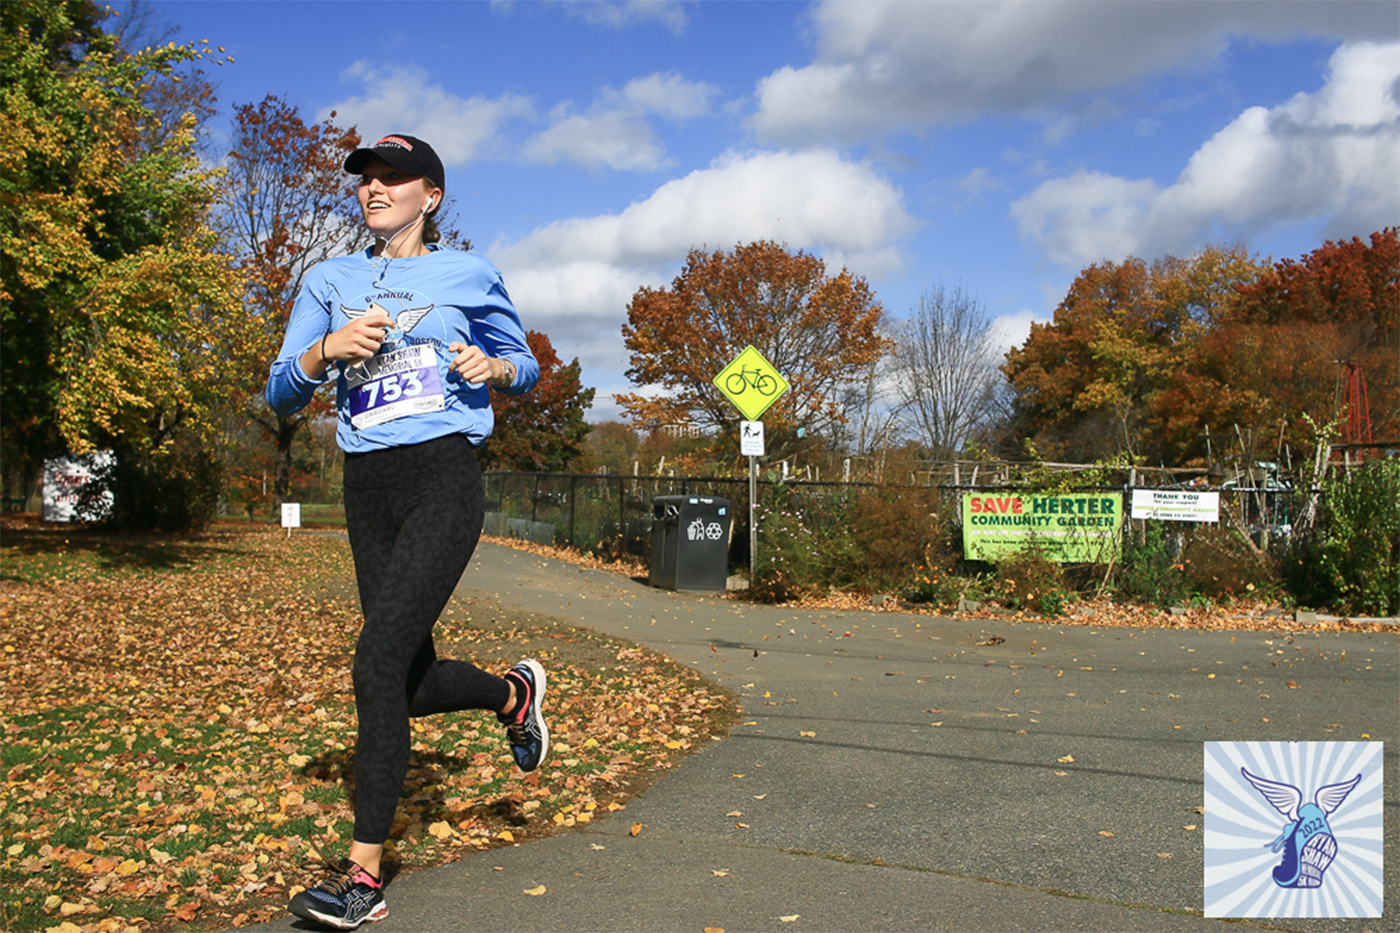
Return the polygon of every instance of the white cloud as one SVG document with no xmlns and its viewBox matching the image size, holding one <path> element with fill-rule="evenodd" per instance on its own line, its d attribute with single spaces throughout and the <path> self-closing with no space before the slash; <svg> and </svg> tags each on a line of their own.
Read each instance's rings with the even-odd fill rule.
<svg viewBox="0 0 1400 933">
<path fill-rule="evenodd" d="M 736 243 L 765 238 L 783 241 L 795 248 L 833 248 L 854 256 L 879 254 L 894 239 L 910 231 L 913 223 L 903 210 L 901 193 L 869 168 L 826 150 L 799 153 L 775 152 L 723 156 L 711 166 L 666 183 L 644 201 L 634 203 L 619 214 L 555 222 L 534 232 L 523 242 L 507 248 L 515 255 L 550 263 L 562 259 L 596 259 L 627 265 L 677 262 L 691 246 L 707 245 L 728 248 Z"/>
<path fill-rule="evenodd" d="M 626 305 L 639 287 L 668 285 L 691 248 L 730 249 L 741 243 L 769 239 L 822 255 L 832 274 L 844 266 L 867 278 L 899 267 L 898 241 L 915 226 L 904 210 L 902 193 L 867 166 L 844 160 L 832 152 L 813 151 L 801 153 L 771 152 L 725 156 L 706 168 L 666 183 L 646 198 L 617 213 L 559 221 L 539 228 L 517 243 L 495 243 L 488 252 L 507 277 L 512 296 L 528 326 L 547 332 L 562 354 L 579 355 L 587 381 L 600 372 L 617 375 L 627 366 L 620 331 L 626 319 Z"/>
<path fill-rule="evenodd" d="M 560 0 L 565 9 L 572 15 L 592 25 L 599 25 L 619 29 L 652 22 L 659 23 L 678 36 L 689 22 L 683 4 L 677 0 Z"/>
<path fill-rule="evenodd" d="M 718 92 L 717 88 L 707 83 L 690 81 L 675 73 L 658 73 L 630 81 L 618 97 L 622 100 L 644 112 L 652 113 L 676 120 L 690 119 L 707 114 L 711 109 L 711 101 Z"/>
<path fill-rule="evenodd" d="M 569 104 L 562 104 L 552 112 L 550 126 L 527 142 L 522 153 L 528 161 L 546 164 L 571 161 L 590 169 L 607 168 L 619 170 L 649 171 L 671 164 L 646 118 L 651 114 L 674 120 L 684 120 L 710 113 L 712 99 L 718 91 L 710 84 L 689 81 L 676 74 L 655 73 L 629 82 L 622 91 L 605 88 L 596 104 L 585 114 L 574 113 Z"/>
<path fill-rule="evenodd" d="M 450 93 L 432 81 L 425 70 L 414 67 L 394 67 L 382 69 L 361 60 L 340 75 L 343 81 L 359 81 L 367 90 L 363 96 L 350 97 L 322 110 L 318 117 L 323 120 L 334 110 L 338 124 L 357 126 L 364 137 L 370 141 L 391 132 L 407 133 L 429 140 L 445 165 L 462 165 L 493 153 L 497 147 L 497 134 L 502 123 L 512 119 L 533 119 L 534 110 L 529 98 L 507 93 L 496 98 L 473 97 L 464 99 Z"/>
<path fill-rule="evenodd" d="M 1038 316 L 1032 311 L 1024 310 L 1018 313 L 1001 315 L 993 319 L 989 327 L 991 342 L 999 354 L 1003 354 L 1012 347 L 1021 347 L 1028 337 L 1032 323 L 1046 323 L 1044 316 Z"/>
<path fill-rule="evenodd" d="M 1034 113 L 1169 69 L 1203 66 L 1217 59 L 1231 35 L 1244 35 L 1268 40 L 1317 35 L 1346 39 L 1392 39 L 1398 30 L 1393 5 L 1384 3 L 1216 2 L 1075 2 L 1071 0 L 1016 0 L 926 3 L 837 1 L 820 4 L 812 14 L 817 36 L 817 60 L 804 67 L 784 66 L 759 82 L 752 125 L 761 140 L 790 144 L 857 139 L 896 129 L 910 129 L 992 113 Z"/>
<path fill-rule="evenodd" d="M 979 166 L 968 173 L 956 182 L 958 189 L 970 197 L 979 197 L 987 193 L 1003 189 L 1005 185 L 986 168 Z"/>
<path fill-rule="evenodd" d="M 1251 107 L 1199 148 L 1173 185 L 1162 187 L 1147 179 L 1134 180 L 1086 171 L 1048 181 L 1011 205 L 1021 236 L 1038 244 L 1052 261 L 1071 267 L 1105 259 L 1118 261 L 1130 254 L 1151 258 L 1169 253 L 1183 255 L 1222 237 L 1245 239 L 1274 226 L 1303 222 L 1325 222 L 1330 238 L 1364 235 L 1400 221 L 1400 43 L 1365 42 L 1341 46 L 1331 58 L 1328 83 L 1315 94 L 1299 94 L 1277 108 Z"/>
<path fill-rule="evenodd" d="M 1118 260 L 1131 253 L 1140 254 L 1141 242 L 1129 234 L 1136 220 L 1149 214 L 1151 205 L 1161 192 L 1151 180 L 1133 181 L 1099 173 L 1082 171 L 1065 178 L 1053 179 L 1042 184 L 1031 194 L 1012 203 L 1011 209 L 1022 238 L 1035 241 L 1052 261 L 1062 265 L 1075 266 L 1104 259 Z"/>
<path fill-rule="evenodd" d="M 527 161 L 545 164 L 571 161 L 590 169 L 606 167 L 621 170 L 651 170 L 667 165 L 665 152 L 647 123 L 616 111 L 589 116 L 570 114 L 566 108 L 556 112 L 554 120 L 549 127 L 527 142 L 522 153 Z"/>
</svg>

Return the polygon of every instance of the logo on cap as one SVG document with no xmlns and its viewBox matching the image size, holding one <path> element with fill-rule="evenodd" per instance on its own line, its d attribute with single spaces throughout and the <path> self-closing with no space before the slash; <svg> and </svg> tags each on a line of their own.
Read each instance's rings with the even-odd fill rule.
<svg viewBox="0 0 1400 933">
<path fill-rule="evenodd" d="M 395 136 L 387 136 L 382 138 L 375 143 L 376 148 L 383 146 L 390 145 L 397 146 L 412 151 L 413 146 L 401 137 Z"/>
</svg>

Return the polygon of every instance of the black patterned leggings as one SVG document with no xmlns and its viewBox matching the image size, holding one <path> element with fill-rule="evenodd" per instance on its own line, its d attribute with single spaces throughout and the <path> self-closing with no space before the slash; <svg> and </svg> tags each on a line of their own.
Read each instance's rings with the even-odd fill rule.
<svg viewBox="0 0 1400 933">
<path fill-rule="evenodd" d="M 410 751 L 410 717 L 468 709 L 501 710 L 509 700 L 508 682 L 463 661 L 437 659 L 431 632 L 477 545 L 483 523 L 484 497 L 482 476 L 471 445 L 463 435 L 452 435 L 420 444 L 346 456 L 344 475 L 344 504 L 364 622 L 356 647 L 353 677 L 359 728 L 354 771 L 355 841 L 381 845 L 388 837 L 407 770 Z"/>
</svg>

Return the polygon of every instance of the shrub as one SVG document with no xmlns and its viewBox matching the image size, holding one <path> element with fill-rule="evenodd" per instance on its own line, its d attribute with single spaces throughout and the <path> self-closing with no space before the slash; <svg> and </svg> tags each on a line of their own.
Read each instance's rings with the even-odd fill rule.
<svg viewBox="0 0 1400 933">
<path fill-rule="evenodd" d="M 771 604 L 780 604 L 800 598 L 804 588 L 797 584 L 792 574 L 782 569 L 770 567 L 759 569 L 755 580 L 749 588 L 746 595 L 756 602 Z"/>
<path fill-rule="evenodd" d="M 1290 590 L 1300 603 L 1316 606 L 1331 606 L 1360 614 L 1390 615 L 1400 612 L 1400 459 L 1373 461 L 1347 474 L 1333 475 L 1324 481 L 1317 520 L 1313 529 L 1297 542 L 1284 564 L 1284 578 Z"/>
<path fill-rule="evenodd" d="M 997 564 L 997 577 L 994 592 L 999 600 L 1012 608 L 1026 608 L 1048 615 L 1061 615 L 1069 601 L 1064 568 L 1059 564 L 1048 560 L 1038 549 L 1028 548 L 1013 555 Z"/>
<path fill-rule="evenodd" d="M 1122 561 L 1117 580 L 1117 595 L 1122 599 L 1166 607 L 1176 604 L 1186 596 L 1188 591 L 1184 565 L 1179 562 L 1179 548 L 1171 539 L 1162 523 L 1148 521 L 1140 542 L 1136 534 L 1129 534 L 1124 544 Z"/>
<path fill-rule="evenodd" d="M 213 452 L 203 447 L 193 446 L 142 454 L 119 446 L 111 463 L 82 488 L 76 512 L 80 518 L 91 519 L 101 514 L 103 492 L 112 494 L 112 507 L 102 526 L 114 530 L 144 532 L 177 532 L 201 529 L 216 515 L 223 478 L 222 467 Z"/>
<path fill-rule="evenodd" d="M 1261 562 L 1259 555 L 1237 530 L 1223 525 L 1206 524 L 1195 527 L 1182 553 L 1185 581 L 1192 594 L 1199 593 L 1218 599 L 1236 596 L 1270 585 L 1274 578 L 1273 567 L 1266 562 Z"/>
<path fill-rule="evenodd" d="M 787 588 L 817 585 L 840 585 L 847 573 L 846 568 L 857 562 L 849 535 L 849 496 L 842 491 L 829 496 L 805 494 L 796 487 L 778 484 L 764 491 L 758 520 L 759 538 L 758 576 L 761 581 L 768 574 L 777 574 Z"/>
<path fill-rule="evenodd" d="M 923 568 L 946 566 L 950 561 L 949 545 L 945 531 L 952 523 L 944 520 L 941 502 L 935 489 L 928 487 L 885 487 L 859 491 L 854 499 L 851 533 L 864 558 L 865 583 L 874 588 L 886 588 L 906 580 Z"/>
<path fill-rule="evenodd" d="M 899 597 L 910 603 L 943 606 L 954 605 L 963 594 L 967 585 L 967 580 L 956 577 L 936 567 L 928 568 L 919 566 L 905 586 L 899 590 Z"/>
<path fill-rule="evenodd" d="M 824 490 L 773 483 L 764 492 L 760 519 L 759 574 L 782 571 L 789 586 L 842 588 L 871 591 L 901 591 L 918 570 L 950 562 L 947 530 L 953 523 L 943 521 L 936 490 L 925 487 L 882 487 Z"/>
</svg>

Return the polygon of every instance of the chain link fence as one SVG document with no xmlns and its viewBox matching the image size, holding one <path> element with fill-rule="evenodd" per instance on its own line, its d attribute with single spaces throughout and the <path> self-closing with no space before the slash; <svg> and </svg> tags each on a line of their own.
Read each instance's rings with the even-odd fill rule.
<svg viewBox="0 0 1400 933">
<path fill-rule="evenodd" d="M 487 518 L 485 528 L 487 534 L 518 537 L 539 543 L 565 546 L 588 553 L 645 558 L 650 554 L 653 501 L 657 496 L 692 496 L 719 497 L 731 500 L 736 522 L 747 513 L 747 481 L 733 479 L 582 474 L 546 474 L 490 471 L 485 476 Z"/>
<path fill-rule="evenodd" d="M 733 512 L 730 564 L 743 566 L 748 560 L 748 481 L 744 479 L 693 477 L 523 473 L 493 471 L 486 474 L 486 534 L 524 538 L 538 543 L 570 547 L 583 552 L 647 559 L 656 496 L 702 496 L 729 499 Z M 1307 492 L 1275 486 L 1209 489 L 1220 494 L 1220 525 L 1242 531 L 1261 549 L 1285 541 L 1306 506 Z M 809 527 L 819 531 L 825 523 L 841 521 L 841 504 L 856 490 L 874 484 L 763 479 L 758 485 L 760 506 L 771 506 L 781 493 L 785 508 L 801 508 Z M 1007 492 L 1011 487 L 997 483 L 993 485 L 945 482 L 933 484 L 949 516 L 960 526 L 962 494 Z M 1133 487 L 1104 485 L 1085 488 L 1081 491 L 1122 492 L 1126 512 Z M 1175 537 L 1189 536 L 1191 523 L 1167 522 Z M 1124 533 L 1142 535 L 1146 522 L 1124 521 Z M 969 470 L 959 478 L 972 478 Z"/>
</svg>

